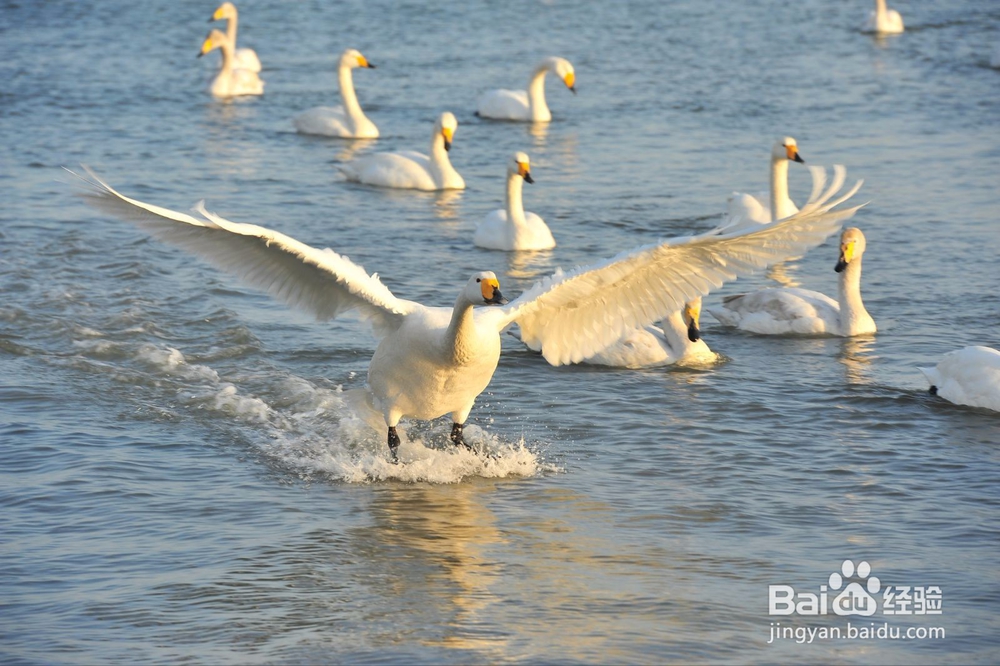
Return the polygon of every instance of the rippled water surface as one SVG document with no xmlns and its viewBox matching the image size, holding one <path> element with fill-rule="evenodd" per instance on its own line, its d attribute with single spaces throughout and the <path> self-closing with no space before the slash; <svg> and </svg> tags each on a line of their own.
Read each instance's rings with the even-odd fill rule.
<svg viewBox="0 0 1000 666">
<path fill-rule="evenodd" d="M 1000 72 L 988 66 L 1000 32 L 1000 5 L 991 1 L 903 2 L 907 33 L 881 41 L 860 32 L 867 1 L 550 3 L 241 2 L 241 40 L 264 61 L 265 96 L 221 104 L 204 90 L 219 56 L 195 59 L 212 2 L 62 1 L 0 4 L 0 508 L 2 512 L 0 653 L 6 661 L 61 663 L 401 661 L 412 662 L 996 662 L 1000 657 L 1000 414 L 955 406 L 931 396 L 917 369 L 966 344 L 1000 347 Z M 409 426 L 408 464 L 386 463 L 383 433 L 370 430 L 353 407 L 376 341 L 354 318 L 319 324 L 81 202 L 62 166 L 89 165 L 126 194 L 184 211 L 199 199 L 229 219 L 271 226 L 317 247 L 329 246 L 379 273 L 397 296 L 447 306 L 474 270 L 496 270 L 506 294 L 517 294 L 541 276 L 660 238 L 714 227 L 731 190 L 764 191 L 770 143 L 791 134 L 809 164 L 845 164 L 870 202 L 853 220 L 869 237 L 862 290 L 880 333 L 858 340 L 752 337 L 702 321 L 705 340 L 727 360 L 711 368 L 633 371 L 551 366 L 507 339 L 497 374 L 470 417 L 469 435 L 502 454 L 498 460 L 448 450 L 448 419 Z M 868 561 L 884 585 L 941 586 L 942 615 L 889 619 L 904 626 L 945 627 L 944 640 L 769 640 L 768 584 L 815 592 L 846 559 Z M 369 150 L 425 149 L 433 117 L 452 109 L 460 123 L 451 157 L 469 189 L 446 195 L 381 191 L 345 183 L 335 166 Z M 502 201 L 504 163 L 515 149 L 530 153 L 536 184 L 525 189 L 526 205 L 548 221 L 560 245 L 550 253 L 507 255 L 472 247 L 474 224 Z M 335 57 L 346 47 L 358 47 L 379 69 L 355 72 L 359 98 L 383 134 L 375 144 L 297 136 L 289 120 L 302 109 L 335 102 Z M 535 59 L 562 54 L 576 66 L 579 96 L 549 80 L 552 125 L 537 127 L 482 121 L 473 115 L 475 98 L 489 87 L 522 87 Z M 835 294 L 833 238 L 790 269 L 803 286 Z M 790 189 L 799 202 L 809 192 L 808 171 L 793 164 Z M 846 618 L 781 618 L 786 626 L 846 626 Z M 722 295 L 768 284 L 763 276 L 725 286 Z"/>
</svg>

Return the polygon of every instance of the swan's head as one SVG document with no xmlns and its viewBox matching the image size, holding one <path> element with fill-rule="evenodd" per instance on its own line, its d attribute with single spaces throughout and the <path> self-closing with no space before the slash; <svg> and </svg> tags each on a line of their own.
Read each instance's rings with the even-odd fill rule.
<svg viewBox="0 0 1000 666">
<path fill-rule="evenodd" d="M 702 298 L 699 297 L 685 304 L 683 311 L 683 318 L 687 328 L 688 339 L 692 342 L 696 342 L 701 339 L 699 323 L 702 302 Z"/>
<path fill-rule="evenodd" d="M 488 271 L 483 271 L 472 276 L 466 286 L 463 293 L 466 299 L 474 305 L 501 305 L 509 302 L 501 295 L 499 282 L 494 272 Z"/>
<path fill-rule="evenodd" d="M 804 163 L 804 159 L 798 154 L 797 141 L 791 137 L 778 138 L 773 147 L 772 156 L 773 160 L 785 160 L 794 161 L 800 163 Z"/>
<path fill-rule="evenodd" d="M 376 66 L 368 61 L 357 49 L 347 49 L 342 54 L 340 60 L 340 65 L 344 67 L 353 68 L 370 68 L 374 69 Z"/>
<path fill-rule="evenodd" d="M 528 155 L 522 152 L 516 152 L 512 157 L 508 164 L 508 174 L 521 176 L 527 183 L 534 183 L 530 173 L 530 161 Z"/>
<path fill-rule="evenodd" d="M 454 135 L 457 130 L 458 123 L 454 115 L 450 112 L 444 112 L 439 117 L 435 125 L 435 129 L 436 133 L 440 133 L 444 140 L 444 146 L 446 150 L 450 150 Z"/>
<path fill-rule="evenodd" d="M 204 56 L 206 54 L 217 48 L 219 48 L 229 42 L 226 34 L 217 29 L 213 29 L 208 35 L 204 42 L 198 55 L 198 57 Z"/>
<path fill-rule="evenodd" d="M 841 236 L 839 259 L 835 267 L 835 271 L 839 273 L 844 271 L 849 264 L 860 259 L 866 248 L 866 239 L 860 229 L 852 227 L 844 230 Z"/>
<path fill-rule="evenodd" d="M 214 12 L 209 22 L 225 19 L 233 19 L 237 18 L 237 8 L 230 2 L 224 2 Z"/>
<path fill-rule="evenodd" d="M 576 95 L 575 84 L 575 72 L 571 63 L 567 59 L 556 57 L 551 58 L 551 64 L 550 68 L 552 72 L 559 76 L 569 90 Z"/>
</svg>

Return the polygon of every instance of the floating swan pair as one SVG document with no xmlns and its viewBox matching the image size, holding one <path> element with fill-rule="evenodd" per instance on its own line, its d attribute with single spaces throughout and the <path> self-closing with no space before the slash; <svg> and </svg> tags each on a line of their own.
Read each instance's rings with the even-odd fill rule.
<svg viewBox="0 0 1000 666">
<path fill-rule="evenodd" d="M 258 75 L 260 64 L 255 52 L 249 49 L 236 49 L 237 10 L 231 3 L 226 2 L 217 9 L 209 21 L 228 19 L 228 32 L 224 33 L 216 29 L 211 30 L 201 47 L 198 57 L 202 57 L 213 50 L 220 49 L 222 54 L 221 69 L 210 85 L 210 90 L 213 95 L 219 97 L 230 97 L 263 94 L 264 83 Z"/>
<path fill-rule="evenodd" d="M 400 440 L 396 428 L 401 418 L 433 419 L 450 413 L 453 422 L 451 438 L 456 445 L 464 444 L 463 427 L 478 395 L 488 386 L 500 358 L 500 332 L 516 322 L 523 340 L 553 365 L 578 362 L 608 347 L 628 330 L 645 326 L 727 282 L 820 244 L 854 214 L 858 207 L 832 210 L 855 193 L 859 185 L 834 201 L 834 187 L 811 200 L 794 216 L 743 234 L 682 237 L 630 250 L 604 262 L 543 279 L 511 303 L 502 297 L 495 273 L 485 271 L 474 274 L 458 294 L 454 307 L 430 307 L 396 297 L 373 275 L 331 250 L 319 250 L 264 227 L 230 222 L 197 206 L 197 217 L 127 198 L 93 175 L 86 198 L 97 207 L 129 221 L 233 273 L 291 305 L 309 310 L 323 320 L 355 308 L 370 322 L 379 341 L 368 370 L 368 388 L 386 423 L 388 448 L 394 460 Z"/>
</svg>

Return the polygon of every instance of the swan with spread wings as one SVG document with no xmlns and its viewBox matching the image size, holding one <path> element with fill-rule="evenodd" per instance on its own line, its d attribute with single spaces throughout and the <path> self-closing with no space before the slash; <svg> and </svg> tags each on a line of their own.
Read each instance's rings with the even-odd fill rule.
<svg viewBox="0 0 1000 666">
<path fill-rule="evenodd" d="M 808 202 L 795 216 L 736 235 L 713 233 L 676 238 L 630 250 L 608 260 L 543 279 L 511 302 L 503 298 L 496 274 L 486 271 L 475 273 L 460 290 L 453 307 L 431 307 L 395 296 L 378 278 L 331 249 L 320 250 L 265 227 L 228 221 L 197 204 L 194 216 L 134 200 L 117 191 L 90 171 L 89 187 L 83 196 L 99 209 L 132 222 L 157 237 L 179 246 L 295 307 L 303 308 L 324 321 L 352 309 L 370 322 L 379 341 L 369 366 L 368 388 L 385 421 L 389 450 L 394 461 L 400 440 L 395 428 L 403 417 L 427 420 L 450 414 L 453 422 L 451 441 L 464 446 L 463 426 L 479 394 L 486 389 L 499 363 L 502 330 L 517 323 L 523 342 L 538 350 L 552 366 L 579 362 L 609 346 L 630 329 L 646 326 L 729 281 L 818 246 L 856 212 L 857 206 L 833 210 L 857 192 L 860 182 L 843 195 L 833 198 L 843 185 L 842 173 L 826 191 L 818 181 Z"/>
</svg>

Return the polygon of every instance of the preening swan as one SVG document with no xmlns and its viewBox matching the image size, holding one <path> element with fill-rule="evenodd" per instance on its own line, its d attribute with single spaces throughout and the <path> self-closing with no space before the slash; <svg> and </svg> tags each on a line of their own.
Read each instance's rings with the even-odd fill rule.
<svg viewBox="0 0 1000 666">
<path fill-rule="evenodd" d="M 477 115 L 488 118 L 517 121 L 538 122 L 547 122 L 551 120 L 551 113 L 546 103 L 544 85 L 546 74 L 552 72 L 562 80 L 568 89 L 575 94 L 575 72 L 569 61 L 559 57 L 548 57 L 539 62 L 535 68 L 526 90 L 514 90 L 499 89 L 488 91 L 480 97 L 477 107 Z"/>
<path fill-rule="evenodd" d="M 728 233 L 749 229 L 756 225 L 766 224 L 793 214 L 799 210 L 788 195 L 788 165 L 790 161 L 805 163 L 798 152 L 796 139 L 789 137 L 784 137 L 777 140 L 772 147 L 770 183 L 770 195 L 768 199 L 763 196 L 757 197 L 745 193 L 735 192 L 729 197 L 726 214 L 720 228 Z"/>
<path fill-rule="evenodd" d="M 349 181 L 382 187 L 426 190 L 465 189 L 464 179 L 451 165 L 448 155 L 458 124 L 453 113 L 445 112 L 436 120 L 431 138 L 430 157 L 414 151 L 407 151 L 396 153 L 376 153 L 360 157 L 339 167 Z"/>
<path fill-rule="evenodd" d="M 528 155 L 522 152 L 516 152 L 508 163 L 506 185 L 505 208 L 492 211 L 479 224 L 475 232 L 473 242 L 477 246 L 489 249 L 509 251 L 518 250 L 543 250 L 555 247 L 556 243 L 544 220 L 534 213 L 524 211 L 522 200 L 523 182 L 533 183 Z"/>
<path fill-rule="evenodd" d="M 759 334 L 824 334 L 848 337 L 876 333 L 876 324 L 864 307 L 860 293 L 861 259 L 867 243 L 863 234 L 858 228 L 847 228 L 841 234 L 840 255 L 834 270 L 840 274 L 839 287 L 839 299 L 835 301 L 822 293 L 798 288 L 770 288 L 747 294 L 730 296 L 723 299 L 722 308 L 709 308 L 709 312 L 723 325 Z"/>
<path fill-rule="evenodd" d="M 219 48 L 222 54 L 222 63 L 221 70 L 211 84 L 210 90 L 213 95 L 220 97 L 225 97 L 249 95 L 263 95 L 264 83 L 256 72 L 237 68 L 234 63 L 234 51 L 232 42 L 226 35 L 217 29 L 213 29 L 205 40 L 199 53 L 199 57 L 203 56 L 213 50 Z"/>
<path fill-rule="evenodd" d="M 369 321 L 379 342 L 368 370 L 368 387 L 374 403 L 384 417 L 389 448 L 394 458 L 400 441 L 395 429 L 402 417 L 432 419 L 450 413 L 453 423 L 451 441 L 463 445 L 462 428 L 478 395 L 487 387 L 500 359 L 500 332 L 517 322 L 524 341 L 553 365 L 578 362 L 606 348 L 627 330 L 645 326 L 726 282 L 819 244 L 855 212 L 856 208 L 832 209 L 855 193 L 860 183 L 839 199 L 830 200 L 844 180 L 807 204 L 796 216 L 742 235 L 707 234 L 678 238 L 630 250 L 604 262 L 545 278 L 509 304 L 502 296 L 496 276 L 490 271 L 476 272 L 460 290 L 453 307 L 430 307 L 394 296 L 376 277 L 330 249 L 319 250 L 264 227 L 227 221 L 197 205 L 197 217 L 127 198 L 92 174 L 86 198 L 96 207 L 130 221 L 163 240 L 171 242 L 287 302 L 327 320 L 353 308 Z"/>
<path fill-rule="evenodd" d="M 238 13 L 236 7 L 230 2 L 225 2 L 215 10 L 209 22 L 227 19 L 227 36 L 231 41 L 235 50 L 234 55 L 234 64 L 236 68 L 256 72 L 261 72 L 261 64 L 255 50 L 248 48 L 237 48 Z"/>
<path fill-rule="evenodd" d="M 930 392 L 956 404 L 985 408 L 1000 412 L 1000 351 L 985 346 L 970 346 L 946 354 L 934 368 L 919 368 L 930 384 Z"/>
<path fill-rule="evenodd" d="M 662 320 L 658 326 L 648 326 L 631 330 L 610 346 L 583 361 L 583 363 L 616 367 L 635 368 L 651 367 L 676 364 L 702 364 L 714 362 L 718 357 L 701 338 L 699 323 L 702 300 L 700 296 L 685 304 L 682 310 L 677 311 Z"/>
<path fill-rule="evenodd" d="M 378 129 L 372 121 L 364 115 L 355 93 L 351 70 L 355 68 L 376 68 L 356 49 L 346 49 L 340 57 L 338 68 L 338 82 L 343 105 L 336 107 L 317 107 L 306 111 L 293 118 L 293 124 L 299 133 L 349 138 L 376 138 L 380 135 Z"/>
<path fill-rule="evenodd" d="M 875 0 L 875 9 L 870 13 L 864 28 L 865 32 L 884 34 L 896 34 L 904 32 L 904 27 L 902 18 L 898 11 L 888 8 L 886 4 L 886 0 Z"/>
</svg>

